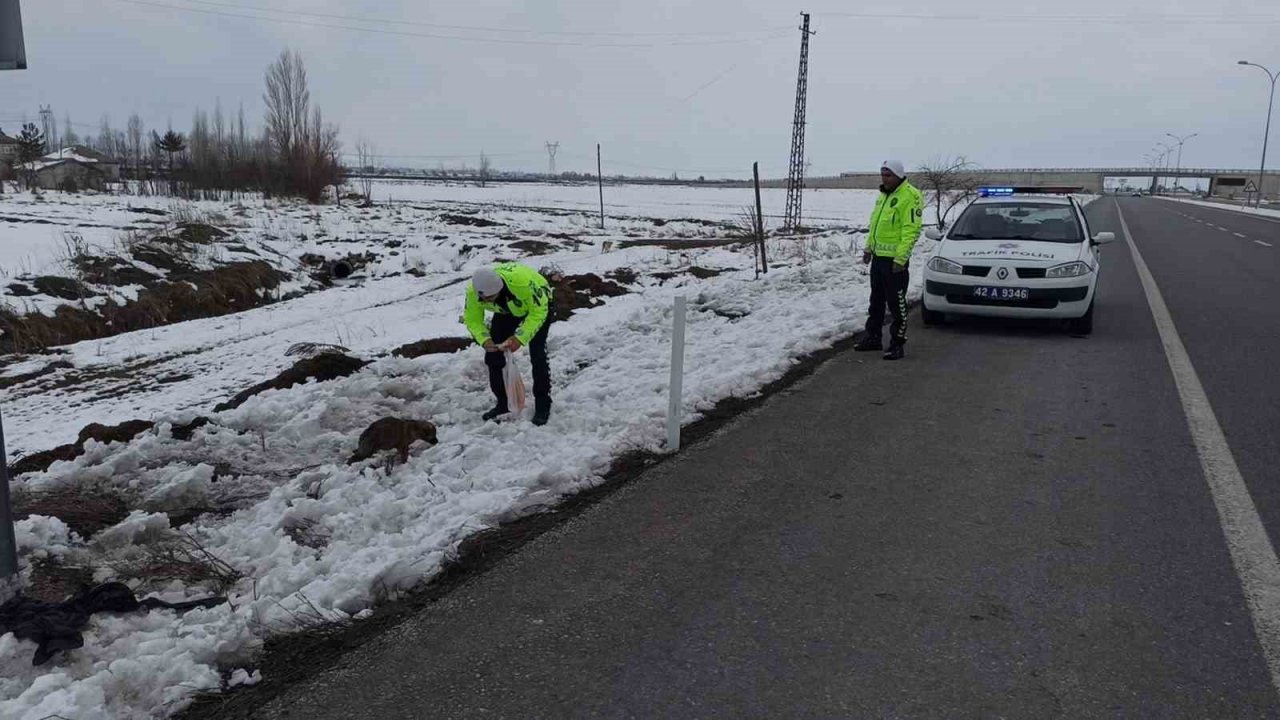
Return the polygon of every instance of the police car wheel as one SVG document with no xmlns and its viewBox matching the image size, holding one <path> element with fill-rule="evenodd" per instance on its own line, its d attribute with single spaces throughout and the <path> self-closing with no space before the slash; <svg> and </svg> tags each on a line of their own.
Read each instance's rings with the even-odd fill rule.
<svg viewBox="0 0 1280 720">
<path fill-rule="evenodd" d="M 945 320 L 945 316 L 943 312 L 930 310 L 922 305 L 921 307 L 922 321 L 924 325 L 928 326 L 941 325 Z"/>
</svg>

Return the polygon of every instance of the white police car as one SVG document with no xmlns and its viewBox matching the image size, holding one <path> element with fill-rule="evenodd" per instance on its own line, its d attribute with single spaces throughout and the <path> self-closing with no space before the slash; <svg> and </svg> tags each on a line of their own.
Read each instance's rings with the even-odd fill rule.
<svg viewBox="0 0 1280 720">
<path fill-rule="evenodd" d="M 949 314 L 1066 320 L 1074 333 L 1091 333 L 1100 256 L 1099 246 L 1114 241 L 1114 233 L 1102 232 L 1091 236 L 1083 210 L 1071 196 L 1024 194 L 1011 188 L 984 188 L 982 196 L 969 205 L 945 235 L 931 228 L 925 236 L 940 241 L 924 272 L 923 324 L 938 324 Z"/>
</svg>

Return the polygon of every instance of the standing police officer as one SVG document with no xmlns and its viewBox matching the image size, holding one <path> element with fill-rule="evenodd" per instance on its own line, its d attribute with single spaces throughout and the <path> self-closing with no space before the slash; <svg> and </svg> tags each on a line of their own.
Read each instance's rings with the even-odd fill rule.
<svg viewBox="0 0 1280 720">
<path fill-rule="evenodd" d="M 473 338 L 485 349 L 491 389 L 497 400 L 495 407 L 481 416 L 485 420 L 493 420 L 509 412 L 503 370 L 506 364 L 505 353 L 528 345 L 532 366 L 535 412 L 532 421 L 536 426 L 548 423 L 551 403 L 549 363 L 546 348 L 548 330 L 552 320 L 552 289 L 548 281 L 537 271 L 525 265 L 510 262 L 476 270 L 466 290 L 464 321 Z M 486 328 L 485 312 L 493 312 L 492 320 Z"/>
<path fill-rule="evenodd" d="M 862 259 L 864 264 L 870 264 L 871 294 L 865 337 L 853 347 L 857 351 L 882 351 L 882 331 L 885 303 L 889 306 L 893 318 L 889 348 L 882 357 L 888 361 L 904 358 L 904 345 L 906 341 L 906 294 L 909 278 L 909 262 L 913 248 L 921 232 L 923 205 L 921 193 L 906 180 L 903 164 L 895 159 L 883 162 L 880 172 L 882 182 L 870 223 L 868 238 Z"/>
</svg>

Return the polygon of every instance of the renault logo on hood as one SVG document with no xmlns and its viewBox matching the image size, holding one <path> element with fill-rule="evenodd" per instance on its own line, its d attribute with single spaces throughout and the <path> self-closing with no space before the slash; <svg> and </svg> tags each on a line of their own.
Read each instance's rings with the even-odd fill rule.
<svg viewBox="0 0 1280 720">
<path fill-rule="evenodd" d="M 1021 246 L 1017 243 L 1001 243 L 996 247 L 1003 249 L 1013 249 Z"/>
<path fill-rule="evenodd" d="M 1007 279 L 1009 273 L 1007 268 L 1002 267 L 998 269 L 997 274 L 998 279 L 1002 280 Z"/>
</svg>

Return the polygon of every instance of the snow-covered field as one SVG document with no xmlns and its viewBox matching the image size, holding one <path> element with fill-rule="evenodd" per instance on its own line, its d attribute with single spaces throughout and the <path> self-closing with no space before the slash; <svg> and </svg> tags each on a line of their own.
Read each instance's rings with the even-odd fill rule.
<svg viewBox="0 0 1280 720">
<path fill-rule="evenodd" d="M 187 539 L 239 573 L 226 603 L 210 609 L 93 616 L 83 647 L 32 668 L 33 643 L 0 636 L 0 718 L 162 717 L 187 705 L 193 693 L 256 681 L 254 658 L 265 636 L 322 621 L 366 618 L 376 603 L 430 578 L 464 537 L 598 483 L 614 459 L 632 450 L 662 450 L 673 298 L 683 294 L 690 301 L 682 410 L 685 424 L 725 397 L 752 395 L 796 361 L 862 326 L 869 287 L 858 254 L 875 193 L 859 191 L 807 191 L 805 223 L 826 229 L 807 242 L 771 239 L 771 272 L 756 280 L 749 249 L 679 247 L 680 243 L 726 237 L 718 222 L 735 219 L 753 197 L 746 189 L 628 186 L 605 187 L 607 229 L 599 229 L 596 187 L 547 185 L 452 186 L 386 182 L 376 186 L 374 208 L 198 203 L 182 210 L 225 219 L 238 242 L 287 255 L 377 252 L 378 258 L 347 284 L 241 313 L 84 342 L 63 348 L 72 367 L 5 389 L 2 401 L 10 454 L 25 454 L 74 440 L 82 425 L 142 418 L 158 425 L 127 443 L 87 443 L 84 455 L 14 479 L 15 492 L 89 487 L 131 499 L 131 517 L 91 538 L 78 537 L 56 518 L 33 516 L 17 524 L 24 577 L 36 561 L 92 567 L 96 582 L 112 579 L 155 547 L 181 539 L 169 516 L 197 508 L 215 508 L 180 527 Z M 478 416 L 493 404 L 479 350 L 406 359 L 388 355 L 393 347 L 426 338 L 461 335 L 462 281 L 481 264 L 519 257 L 509 243 L 530 238 L 550 243 L 550 253 L 525 260 L 535 266 L 554 264 L 570 275 L 630 269 L 638 275 L 628 293 L 552 326 L 549 344 L 555 401 L 550 424 L 537 428 L 525 420 L 485 425 Z M 108 247 L 139 216 L 128 205 L 172 209 L 167 201 L 98 196 L 65 198 L 55 193 L 38 202 L 24 194 L 0 197 L 1 269 L 11 277 L 57 265 L 57 245 L 68 228 Z M 349 377 L 263 392 L 232 411 L 212 412 L 213 405 L 293 364 L 283 351 L 298 342 L 339 343 L 372 363 Z M 438 427 L 438 445 L 416 448 L 406 464 L 347 463 L 362 429 L 388 415 L 431 421 Z M 128 580 L 137 591 L 172 601 L 208 596 L 212 587 L 201 582 Z M 169 429 L 200 414 L 212 419 L 187 440 L 175 439 Z M 39 368 L 44 358 L 10 358 L 0 378 Z M 464 211 L 500 224 L 481 228 L 442 219 Z M 781 214 L 785 191 L 764 191 L 766 214 Z M 617 248 L 623 240 L 665 240 L 677 245 Z M 694 266 L 725 272 L 701 280 L 684 271 Z M 917 255 L 932 249 L 922 238 Z"/>
</svg>

